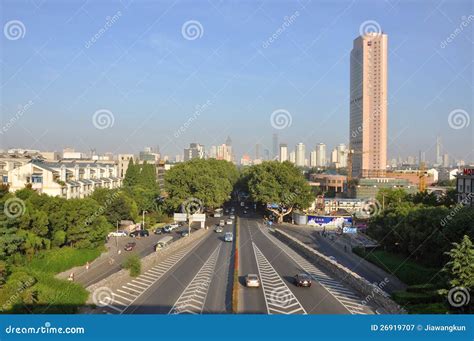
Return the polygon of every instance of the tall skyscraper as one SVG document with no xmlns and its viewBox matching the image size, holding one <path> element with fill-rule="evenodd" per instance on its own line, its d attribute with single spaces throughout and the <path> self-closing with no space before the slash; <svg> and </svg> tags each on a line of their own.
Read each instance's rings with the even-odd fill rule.
<svg viewBox="0 0 474 341">
<path fill-rule="evenodd" d="M 440 136 L 437 136 L 436 143 L 436 158 L 435 163 L 438 165 L 442 165 L 443 161 L 442 150 L 442 145 Z"/>
<path fill-rule="evenodd" d="M 295 151 L 296 155 L 295 156 L 295 162 L 296 166 L 300 167 L 304 167 L 305 165 L 305 145 L 302 143 L 298 143 L 296 146 Z"/>
<path fill-rule="evenodd" d="M 277 160 L 278 158 L 278 134 L 276 133 L 273 134 L 272 143 L 273 141 L 272 150 L 272 158 L 273 160 Z"/>
<path fill-rule="evenodd" d="M 326 160 L 326 145 L 323 143 L 319 143 L 316 147 L 316 162 L 318 167 L 322 167 L 326 166 L 327 161 Z"/>
<path fill-rule="evenodd" d="M 419 161 L 419 165 L 421 165 L 422 161 L 424 163 L 426 163 L 426 156 L 425 152 L 420 150 L 419 152 L 419 156 L 418 161 Z"/>
<path fill-rule="evenodd" d="M 294 164 L 296 163 L 296 153 L 295 151 L 291 151 L 289 154 L 289 161 Z"/>
<path fill-rule="evenodd" d="M 347 159 L 348 153 L 347 148 L 345 144 L 340 144 L 336 147 L 337 151 L 337 161 L 339 165 L 339 167 L 347 167 Z"/>
<path fill-rule="evenodd" d="M 255 149 L 255 159 L 261 159 L 261 155 L 260 152 L 261 146 L 260 144 L 256 144 Z"/>
<path fill-rule="evenodd" d="M 385 176 L 387 161 L 387 71 L 388 39 L 387 34 L 372 32 L 359 37 L 354 40 L 350 60 L 350 148 L 352 152 L 352 177 L 381 177 Z"/>
<path fill-rule="evenodd" d="M 314 150 L 310 152 L 310 157 L 309 166 L 312 167 L 317 167 L 317 154 L 316 150 Z"/>
<path fill-rule="evenodd" d="M 204 150 L 204 146 L 200 144 L 196 143 L 190 143 L 190 144 L 189 148 L 184 149 L 184 161 L 188 161 L 194 158 L 198 158 L 203 159 L 205 155 Z"/>
<path fill-rule="evenodd" d="M 287 144 L 280 144 L 280 148 L 279 157 L 280 162 L 288 161 L 288 148 Z"/>
</svg>

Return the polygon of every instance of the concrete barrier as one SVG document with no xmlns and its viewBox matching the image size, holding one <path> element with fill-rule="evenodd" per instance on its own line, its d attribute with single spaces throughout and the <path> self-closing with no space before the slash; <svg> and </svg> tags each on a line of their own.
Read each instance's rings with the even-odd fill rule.
<svg viewBox="0 0 474 341">
<path fill-rule="evenodd" d="M 211 230 L 201 229 L 191 233 L 190 236 L 182 238 L 170 244 L 165 248 L 141 258 L 141 273 L 146 272 L 154 266 L 163 261 L 171 254 L 184 247 L 194 242 L 199 242 L 199 239 L 210 233 Z M 120 288 L 120 286 L 134 279 L 129 274 L 129 270 L 123 269 L 115 273 L 86 288 L 92 294 L 97 288 L 106 287 L 111 289 Z M 92 305 L 91 294 L 87 303 Z"/>
<path fill-rule="evenodd" d="M 384 309 L 388 314 L 404 314 L 407 312 L 389 297 L 390 296 L 378 285 L 371 283 L 361 276 L 326 256 L 314 249 L 309 247 L 290 235 L 279 229 L 276 229 L 272 231 L 276 237 L 294 249 L 307 259 L 315 264 L 320 266 L 329 271 L 333 276 L 357 291 L 364 297 L 363 302 L 368 305 L 373 302 Z"/>
</svg>

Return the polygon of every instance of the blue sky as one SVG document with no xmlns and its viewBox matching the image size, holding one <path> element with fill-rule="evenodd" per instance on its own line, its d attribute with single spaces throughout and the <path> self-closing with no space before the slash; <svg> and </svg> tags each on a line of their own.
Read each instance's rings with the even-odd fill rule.
<svg viewBox="0 0 474 341">
<path fill-rule="evenodd" d="M 450 128 L 448 116 L 454 109 L 464 110 L 473 121 L 473 42 L 474 12 L 470 1 L 233 1 L 57 1 L 1 1 L 1 23 L 4 30 L 1 40 L 1 78 L 2 148 L 19 147 L 47 150 L 60 150 L 67 145 L 83 151 L 94 147 L 101 152 L 136 152 L 146 146 L 160 146 L 163 152 L 172 156 L 180 153 L 189 142 L 199 142 L 207 146 L 223 143 L 230 134 L 239 158 L 242 153 L 253 154 L 256 142 L 271 150 L 271 137 L 274 132 L 291 147 L 303 141 L 309 151 L 316 143 L 325 142 L 329 148 L 348 141 L 349 52 L 363 22 L 375 21 L 389 37 L 389 157 L 417 155 L 419 150 L 425 150 L 428 159 L 433 159 L 436 134 L 442 137 L 444 150 L 457 159 L 473 161 L 473 122 L 461 129 Z M 284 108 L 291 114 L 292 125 L 282 130 L 273 129 L 270 120 L 271 112 Z M 113 114 L 113 125 L 98 130 L 93 123 L 93 114 L 102 108 Z M 193 19 L 202 26 L 201 35 L 192 41 L 182 35 L 183 24 Z M 24 37 L 14 40 L 8 39 L 5 28 L 14 19 L 24 25 Z M 442 43 L 461 26 L 463 21 L 468 24 L 447 44 Z M 292 14 L 294 19 L 281 33 L 276 33 Z M 20 116 L 17 106 L 33 102 Z M 191 122 L 177 138 L 175 133 L 186 122 Z M 268 47 L 265 43 L 275 32 L 278 37 Z M 211 103 L 196 116 L 196 106 Z M 117 18 L 106 28 L 107 16 Z"/>
</svg>

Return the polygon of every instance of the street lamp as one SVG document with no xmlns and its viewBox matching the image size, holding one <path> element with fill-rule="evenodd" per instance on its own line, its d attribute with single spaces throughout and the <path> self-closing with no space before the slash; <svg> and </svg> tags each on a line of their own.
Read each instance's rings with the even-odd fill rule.
<svg viewBox="0 0 474 341">
<path fill-rule="evenodd" d="M 145 213 L 149 213 L 145 210 L 143 210 L 142 215 L 142 230 L 146 229 L 145 228 L 145 223 L 144 221 Z"/>
</svg>

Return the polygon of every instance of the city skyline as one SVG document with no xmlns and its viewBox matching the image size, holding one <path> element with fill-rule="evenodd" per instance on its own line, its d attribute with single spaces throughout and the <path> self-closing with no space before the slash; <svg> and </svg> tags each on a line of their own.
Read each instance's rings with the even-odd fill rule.
<svg viewBox="0 0 474 341">
<path fill-rule="evenodd" d="M 449 115 L 456 111 L 470 115 L 472 107 L 469 97 L 470 90 L 462 73 L 473 71 L 468 56 L 461 53 L 469 45 L 468 37 L 461 32 L 453 39 L 446 40 L 462 23 L 471 24 L 471 19 L 460 19 L 467 11 L 463 3 L 439 7 L 450 21 L 428 4 L 417 4 L 409 8 L 404 4 L 372 8 L 368 18 L 362 3 L 343 2 L 324 8 L 327 16 L 341 15 L 340 20 L 349 20 L 344 27 L 325 20 L 315 4 L 285 4 L 257 11 L 257 18 L 266 14 L 270 17 L 259 24 L 253 19 L 242 30 L 238 46 L 251 46 L 247 48 L 237 48 L 234 28 L 215 21 L 200 8 L 195 15 L 202 27 L 202 36 L 190 40 L 182 35 L 183 24 L 194 14 L 180 5 L 169 7 L 179 15 L 164 18 L 166 27 L 143 18 L 147 26 L 136 25 L 124 35 L 124 25 L 134 24 L 144 8 L 114 3 L 110 6 L 89 5 L 83 10 L 94 15 L 90 21 L 86 13 L 60 8 L 47 16 L 61 16 L 50 29 L 38 27 L 46 14 L 41 7 L 2 5 L 7 18 L 21 17 L 26 24 L 25 37 L 17 40 L 4 39 L 2 55 L 2 149 L 17 147 L 57 151 L 68 145 L 80 150 L 96 149 L 100 152 L 128 153 L 140 151 L 146 145 L 161 145 L 163 154 L 176 155 L 194 140 L 208 146 L 223 144 L 227 135 L 234 136 L 233 154 L 238 158 L 246 153 L 252 155 L 256 143 L 273 154 L 276 148 L 271 134 L 278 133 L 278 139 L 292 146 L 300 142 L 308 146 L 323 142 L 330 146 L 349 142 L 347 123 L 349 119 L 349 55 L 353 39 L 363 30 L 387 32 L 390 36 L 389 61 L 388 160 L 418 154 L 420 150 L 431 156 L 434 149 L 433 135 L 443 135 L 444 150 L 454 158 L 472 161 L 472 125 L 454 130 L 448 123 Z M 270 125 L 270 114 L 282 108 L 291 114 L 291 125 L 282 130 Z M 253 17 L 250 8 L 223 4 L 213 11 L 235 11 L 237 17 Z M 109 119 L 109 126 L 99 130 L 92 124 L 96 112 Z M 318 35 L 303 32 L 309 19 L 316 14 L 320 20 L 314 28 Z M 397 27 L 397 21 L 402 15 L 416 35 Z M 67 42 L 54 39 L 61 28 L 71 33 Z M 109 53 L 107 61 L 118 59 L 117 67 L 106 67 L 103 52 Z M 282 25 L 286 29 L 272 42 L 267 41 Z M 320 52 L 317 46 L 331 42 L 331 51 Z M 104 33 L 100 29 L 106 15 L 110 21 Z M 296 54 L 285 52 L 285 48 L 296 45 Z M 231 58 L 229 51 L 235 52 L 241 58 Z M 223 33 L 216 32 L 216 25 L 222 25 Z M 421 131 L 416 126 L 420 124 L 427 126 Z M 100 31 L 98 39 L 89 40 Z"/>
</svg>

